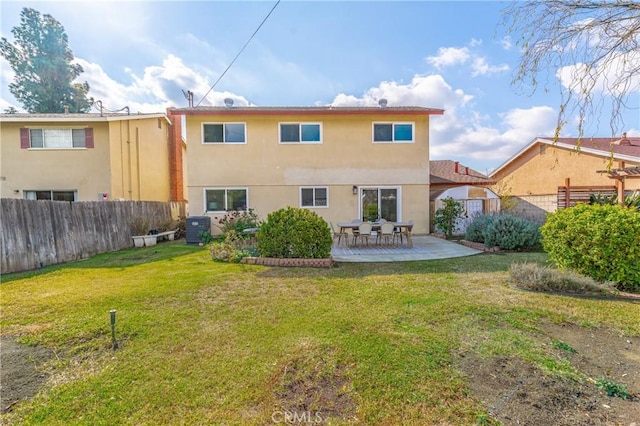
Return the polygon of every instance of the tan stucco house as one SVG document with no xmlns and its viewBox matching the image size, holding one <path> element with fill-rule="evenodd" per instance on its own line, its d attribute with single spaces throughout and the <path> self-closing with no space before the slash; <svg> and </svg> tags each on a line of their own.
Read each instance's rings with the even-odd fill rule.
<svg viewBox="0 0 640 426">
<path fill-rule="evenodd" d="M 132 200 L 151 201 L 184 201 L 183 157 L 186 147 L 178 138 L 179 145 L 171 145 L 176 139 L 170 138 L 171 122 L 166 114 L 105 114 L 101 113 L 71 114 L 17 114 L 0 114 L 1 142 L 0 182 L 2 198 L 44 199 L 70 201 Z"/>
<path fill-rule="evenodd" d="M 544 218 L 544 213 L 555 211 L 558 207 L 559 187 L 577 188 L 582 187 L 591 187 L 597 193 L 600 188 L 608 187 L 613 188 L 614 193 L 622 190 L 622 184 L 626 193 L 640 189 L 640 179 L 625 178 L 621 179 L 613 179 L 608 171 L 619 169 L 626 169 L 640 166 L 640 137 L 627 137 L 625 133 L 621 138 L 557 138 L 537 138 L 492 172 L 489 177 L 507 194 L 516 197 L 518 202 L 515 209 L 526 215 Z"/>
<path fill-rule="evenodd" d="M 382 217 L 390 221 L 413 220 L 415 233 L 429 233 L 429 116 L 443 114 L 443 110 L 418 107 L 391 107 L 382 103 L 380 107 L 272 107 L 234 106 L 229 101 L 225 107 L 200 107 L 168 110 L 170 116 L 185 115 L 185 132 L 188 145 L 188 195 L 191 215 L 211 215 L 213 223 L 227 211 L 251 208 L 263 219 L 271 212 L 287 206 L 311 208 L 326 220 L 334 223 L 361 218 Z"/>
</svg>

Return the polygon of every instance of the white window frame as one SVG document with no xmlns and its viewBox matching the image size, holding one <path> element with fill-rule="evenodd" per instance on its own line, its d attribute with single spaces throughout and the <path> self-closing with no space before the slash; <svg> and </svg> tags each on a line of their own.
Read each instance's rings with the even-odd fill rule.
<svg viewBox="0 0 640 426">
<path fill-rule="evenodd" d="M 208 145 L 211 144 L 221 144 L 238 145 L 247 144 L 247 127 L 246 122 L 203 122 L 201 125 L 201 136 L 202 144 Z M 244 130 L 243 142 L 226 142 L 226 125 L 242 125 Z M 205 141 L 205 125 L 221 125 L 223 128 L 223 141 L 219 142 Z"/>
<path fill-rule="evenodd" d="M 75 203 L 78 199 L 77 190 L 53 190 L 45 189 L 43 190 L 24 190 L 23 193 L 24 199 L 31 200 L 37 200 L 36 195 L 37 192 L 49 192 L 50 196 L 49 200 L 53 200 L 53 192 L 73 193 L 73 200 Z"/>
<path fill-rule="evenodd" d="M 40 128 L 29 128 L 29 149 L 33 149 L 54 150 L 59 149 L 63 150 L 70 149 L 86 149 L 86 128 L 82 127 L 45 127 Z M 64 131 L 69 131 L 69 138 L 70 139 L 63 141 L 69 145 L 59 146 L 47 146 L 47 140 L 46 133 L 55 131 L 57 132 Z M 84 134 L 82 138 L 82 146 L 73 146 L 73 133 L 77 130 L 82 130 Z M 43 146 L 33 146 L 33 141 L 32 132 L 34 131 L 40 131 L 42 135 L 42 142 Z"/>
<path fill-rule="evenodd" d="M 279 143 L 284 145 L 295 144 L 323 144 L 323 135 L 322 122 L 278 122 L 278 137 Z M 304 141 L 300 140 L 296 141 L 282 141 L 282 125 L 299 125 L 299 139 L 302 139 L 302 125 L 317 125 L 319 132 L 319 141 Z"/>
<path fill-rule="evenodd" d="M 415 143 L 415 122 L 372 122 L 372 143 Z M 392 140 L 388 141 L 375 141 L 375 129 L 376 125 L 392 125 Z M 395 140 L 395 125 L 411 125 L 411 130 L 412 134 L 411 136 L 411 140 Z"/>
<path fill-rule="evenodd" d="M 228 205 L 228 191 L 233 190 L 244 190 L 246 194 L 246 202 L 245 209 L 241 209 L 237 211 L 249 211 L 249 187 L 207 187 L 203 189 L 203 197 L 204 209 L 205 213 L 217 213 L 231 211 L 235 211 L 233 208 L 229 209 L 227 203 Z M 224 201 L 225 205 L 224 208 L 219 208 L 215 210 L 210 210 L 207 201 L 207 191 L 215 191 L 224 191 Z"/>
<path fill-rule="evenodd" d="M 329 186 L 304 186 L 299 188 L 299 204 L 301 208 L 329 208 Z M 306 189 L 313 189 L 313 205 L 307 206 L 303 205 L 302 191 Z M 326 205 L 316 205 L 316 189 L 324 189 L 326 192 Z"/>
</svg>

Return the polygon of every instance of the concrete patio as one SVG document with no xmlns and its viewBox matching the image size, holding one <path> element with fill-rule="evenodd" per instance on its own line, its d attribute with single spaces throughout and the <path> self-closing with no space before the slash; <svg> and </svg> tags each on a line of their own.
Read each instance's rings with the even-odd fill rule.
<svg viewBox="0 0 640 426">
<path fill-rule="evenodd" d="M 391 262 L 440 259 L 469 256 L 482 253 L 482 251 L 467 247 L 457 243 L 431 236 L 413 236 L 413 248 L 405 244 L 396 246 L 380 246 L 373 243 L 369 246 L 345 246 L 343 243 L 339 246 L 333 245 L 331 253 L 335 262 Z"/>
</svg>

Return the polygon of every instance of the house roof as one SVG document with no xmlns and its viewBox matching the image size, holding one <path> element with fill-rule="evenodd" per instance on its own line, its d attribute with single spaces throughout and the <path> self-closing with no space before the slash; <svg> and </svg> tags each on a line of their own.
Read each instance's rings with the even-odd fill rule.
<svg viewBox="0 0 640 426">
<path fill-rule="evenodd" d="M 640 137 L 627 137 L 624 133 L 622 138 L 558 138 L 554 142 L 554 138 L 540 137 L 535 139 L 509 159 L 493 171 L 489 177 L 493 177 L 502 170 L 535 145 L 542 144 L 554 146 L 561 149 L 570 150 L 581 152 L 598 156 L 605 158 L 612 158 L 619 161 L 627 161 L 640 163 Z"/>
<path fill-rule="evenodd" d="M 169 122 L 168 118 L 165 113 L 137 113 L 133 114 L 113 113 L 70 113 L 48 114 L 46 113 L 40 114 L 20 113 L 6 114 L 0 114 L 0 122 L 89 122 L 112 121 L 118 121 L 135 120 L 151 118 L 163 118 Z"/>
<path fill-rule="evenodd" d="M 363 115 L 367 114 L 386 115 L 441 115 L 445 110 L 413 106 L 383 107 L 345 107 L 323 106 L 266 106 L 201 106 L 203 107 L 183 108 L 170 108 L 169 110 L 172 114 L 183 115 Z"/>
<path fill-rule="evenodd" d="M 458 162 L 450 160 L 434 160 L 430 162 L 430 182 L 432 186 L 444 186 L 477 185 L 492 185 L 494 182 L 485 175 L 475 170 L 463 165 Z"/>
</svg>

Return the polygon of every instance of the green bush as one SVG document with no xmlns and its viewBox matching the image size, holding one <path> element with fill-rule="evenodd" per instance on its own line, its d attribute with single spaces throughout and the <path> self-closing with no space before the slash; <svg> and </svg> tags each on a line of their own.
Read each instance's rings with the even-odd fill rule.
<svg viewBox="0 0 640 426">
<path fill-rule="evenodd" d="M 329 258 L 332 244 L 332 233 L 325 220 L 312 211 L 307 209 L 288 207 L 270 213 L 258 232 L 256 247 L 261 257 L 290 258 Z"/>
<path fill-rule="evenodd" d="M 612 205 L 595 205 L 579 204 L 574 207 L 560 210 L 549 215 L 541 230 L 543 247 L 557 267 L 571 269 L 600 281 L 614 281 L 619 288 L 635 291 L 640 290 L 640 228 L 640 213 L 635 209 Z"/>
<path fill-rule="evenodd" d="M 485 247 L 498 247 L 504 250 L 512 250 L 529 249 L 534 247 L 540 243 L 540 233 L 538 224 L 517 216 L 506 214 L 495 215 L 483 231 L 484 243 Z"/>
<path fill-rule="evenodd" d="M 239 263 L 243 258 L 256 255 L 254 248 L 244 247 L 244 240 L 240 234 L 233 230 L 231 230 L 226 233 L 224 238 L 220 241 L 214 242 L 209 245 L 209 249 L 214 260 L 235 263 Z"/>
<path fill-rule="evenodd" d="M 459 219 L 467 218 L 466 212 L 462 203 L 457 201 L 451 197 L 447 197 L 443 199 L 443 206 L 435 211 L 434 223 L 437 229 L 443 232 L 448 239 L 452 238 L 453 234 L 457 229 L 457 223 Z"/>
<path fill-rule="evenodd" d="M 245 211 L 233 211 L 229 212 L 219 219 L 216 217 L 223 236 L 227 234 L 228 232 L 233 231 L 243 238 L 250 238 L 250 235 L 241 233 L 246 229 L 253 228 L 258 228 L 262 225 L 254 209 L 251 208 Z"/>
<path fill-rule="evenodd" d="M 465 233 L 465 240 L 480 243 L 484 243 L 484 230 L 489 227 L 489 226 L 497 215 L 488 214 L 486 215 L 482 215 L 476 216 L 473 220 L 467 227 Z"/>
</svg>

